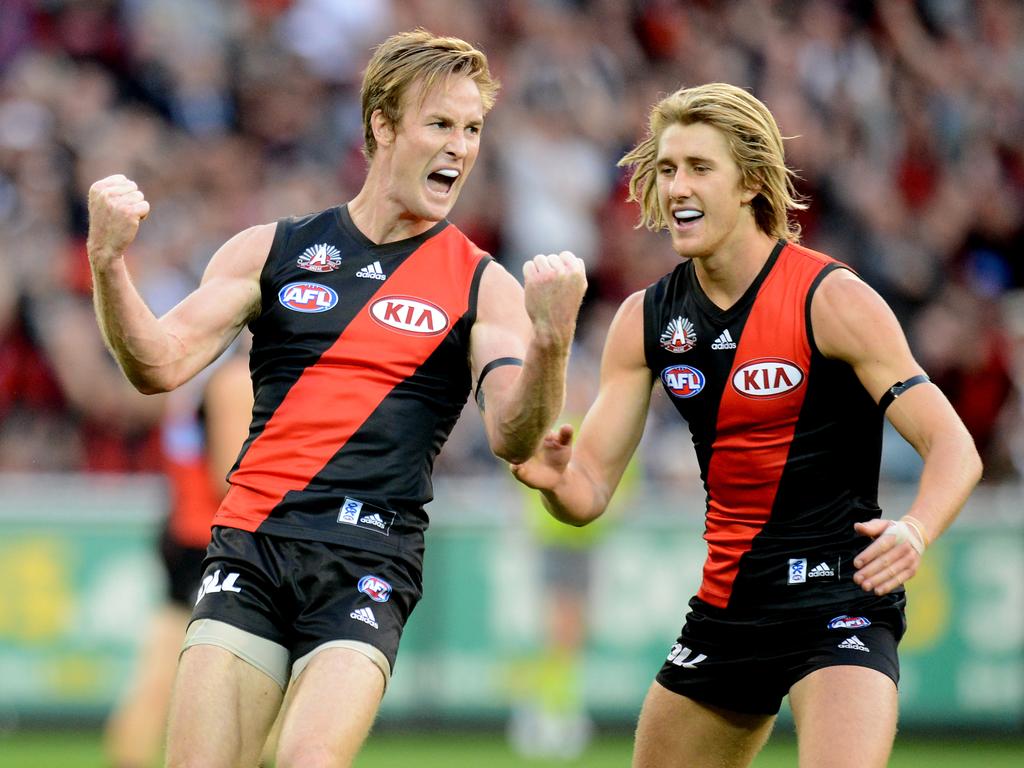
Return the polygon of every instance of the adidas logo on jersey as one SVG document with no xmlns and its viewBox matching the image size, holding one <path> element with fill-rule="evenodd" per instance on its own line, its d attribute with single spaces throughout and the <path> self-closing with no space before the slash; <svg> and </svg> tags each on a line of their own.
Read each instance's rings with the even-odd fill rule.
<svg viewBox="0 0 1024 768">
<path fill-rule="evenodd" d="M 379 261 L 376 261 L 371 264 L 366 265 L 363 268 L 356 272 L 356 277 L 373 279 L 382 281 L 386 279 L 387 275 L 383 273 L 383 271 Z"/>
<path fill-rule="evenodd" d="M 361 518 L 359 522 L 365 525 L 371 525 L 382 530 L 386 529 L 387 525 L 378 513 L 372 513 Z"/>
<path fill-rule="evenodd" d="M 715 339 L 711 345 L 712 350 L 729 350 L 736 349 L 737 345 L 733 340 L 728 329 L 726 329 Z"/>
<path fill-rule="evenodd" d="M 838 644 L 838 648 L 857 650 L 865 652 L 870 652 L 869 648 L 855 635 L 853 635 Z"/>
<path fill-rule="evenodd" d="M 835 576 L 835 571 L 826 562 L 821 562 L 809 571 L 808 578 L 827 577 Z"/>
<path fill-rule="evenodd" d="M 366 608 L 357 609 L 350 613 L 350 618 L 352 618 L 367 624 L 376 629 L 380 628 L 371 609 L 372 608 Z"/>
</svg>

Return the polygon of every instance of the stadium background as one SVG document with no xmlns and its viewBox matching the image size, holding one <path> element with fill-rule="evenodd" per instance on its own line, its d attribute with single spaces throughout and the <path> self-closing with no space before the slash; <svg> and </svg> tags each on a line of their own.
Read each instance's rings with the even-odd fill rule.
<svg viewBox="0 0 1024 768">
<path fill-rule="evenodd" d="M 358 82 L 372 46 L 392 32 L 421 25 L 480 44 L 504 86 L 485 130 L 481 158 L 451 218 L 517 275 L 523 257 L 569 248 L 587 261 L 591 285 L 574 354 L 571 397 L 587 401 L 609 317 L 620 300 L 675 266 L 667 238 L 637 229 L 615 161 L 640 135 L 649 104 L 679 86 L 722 79 L 751 89 L 775 112 L 811 207 L 800 215 L 805 243 L 851 263 L 894 306 L 919 359 L 965 419 L 986 461 L 986 479 L 955 526 L 930 553 L 910 590 L 910 631 L 904 645 L 903 730 L 910 751 L 916 736 L 951 739 L 943 753 L 904 757 L 915 764 L 998 765 L 984 745 L 996 739 L 1011 760 L 1024 755 L 1024 409 L 1024 5 L 1016 0 L 773 1 L 569 0 L 6 0 L 0 6 L 0 455 L 0 765 L 100 765 L 95 729 L 127 679 L 142 627 L 162 589 L 151 543 L 164 510 L 157 425 L 162 401 L 133 393 L 108 358 L 93 320 L 84 247 L 86 189 L 98 177 L 122 171 L 139 182 L 154 207 L 130 256 L 140 288 L 158 312 L 168 309 L 195 283 L 214 248 L 243 227 L 336 204 L 352 196 L 363 178 Z M 400 763 L 405 734 L 429 730 L 450 765 L 497 764 L 497 758 L 453 757 L 450 736 L 476 730 L 482 749 L 501 750 L 516 662 L 540 643 L 542 584 L 528 502 L 487 451 L 471 408 L 439 461 L 426 568 L 427 596 L 415 614 L 366 764 Z M 699 577 L 702 494 L 685 427 L 656 397 L 628 501 L 589 544 L 595 565 L 587 611 L 584 696 L 615 765 L 626 763 L 628 731 Z M 909 495 L 920 463 L 897 435 L 886 436 L 883 498 L 895 512 Z M 45 751 L 59 742 L 73 745 L 63 758 Z M 775 740 L 785 755 L 788 728 L 781 725 Z M 600 766 L 592 750 L 580 765 Z"/>
</svg>

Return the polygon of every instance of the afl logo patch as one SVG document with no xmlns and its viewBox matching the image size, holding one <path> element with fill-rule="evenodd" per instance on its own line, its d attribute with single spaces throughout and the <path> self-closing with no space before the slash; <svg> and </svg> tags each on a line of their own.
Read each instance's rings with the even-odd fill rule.
<svg viewBox="0 0 1024 768">
<path fill-rule="evenodd" d="M 370 305 L 369 310 L 371 316 L 378 324 L 407 334 L 431 336 L 442 333 L 448 328 L 449 319 L 444 310 L 429 301 L 406 296 L 388 296 L 377 300 Z"/>
<path fill-rule="evenodd" d="M 665 368 L 661 373 L 661 378 L 668 391 L 676 398 L 687 398 L 697 395 L 705 386 L 705 377 L 703 373 L 694 367 L 685 365 L 676 365 Z"/>
<path fill-rule="evenodd" d="M 382 603 L 388 601 L 392 590 L 391 585 L 386 581 L 373 575 L 365 575 L 359 581 L 357 587 L 358 591 L 365 594 L 376 602 Z"/>
<path fill-rule="evenodd" d="M 297 266 L 308 271 L 321 273 L 335 270 L 340 266 L 342 259 L 340 250 L 334 246 L 326 243 L 321 243 L 309 247 L 297 258 Z"/>
<path fill-rule="evenodd" d="M 800 387 L 805 377 L 803 371 L 793 362 L 779 358 L 761 358 L 744 363 L 734 371 L 731 381 L 733 388 L 743 396 L 756 399 L 767 399 L 780 397 Z"/>
<path fill-rule="evenodd" d="M 318 313 L 332 309 L 338 302 L 338 295 L 333 289 L 320 284 L 309 282 L 297 282 L 285 285 L 279 292 L 279 300 L 282 305 L 291 310 L 304 313 Z"/>
<path fill-rule="evenodd" d="M 863 628 L 871 625 L 870 620 L 865 617 L 859 616 L 852 617 L 847 615 L 843 615 L 832 619 L 828 624 L 828 629 L 838 629 L 842 630 Z"/>
</svg>

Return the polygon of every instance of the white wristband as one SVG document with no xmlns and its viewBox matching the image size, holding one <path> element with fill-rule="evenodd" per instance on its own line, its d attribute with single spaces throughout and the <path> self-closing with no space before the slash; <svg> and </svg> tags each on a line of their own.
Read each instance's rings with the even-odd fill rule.
<svg viewBox="0 0 1024 768">
<path fill-rule="evenodd" d="M 922 534 L 917 527 L 903 520 L 892 521 L 887 529 L 883 532 L 882 536 L 892 536 L 897 539 L 897 543 L 901 543 L 905 542 L 911 545 L 919 555 L 923 555 L 925 550 L 925 543 Z"/>
</svg>

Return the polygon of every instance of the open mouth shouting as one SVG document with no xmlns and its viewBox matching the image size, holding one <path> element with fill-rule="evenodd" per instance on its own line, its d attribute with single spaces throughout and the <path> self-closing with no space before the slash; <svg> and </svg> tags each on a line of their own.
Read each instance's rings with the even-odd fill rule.
<svg viewBox="0 0 1024 768">
<path fill-rule="evenodd" d="M 442 168 L 427 175 L 427 187 L 433 192 L 444 195 L 448 195 L 451 191 L 457 180 L 461 174 L 459 170 L 451 168 Z"/>
</svg>

